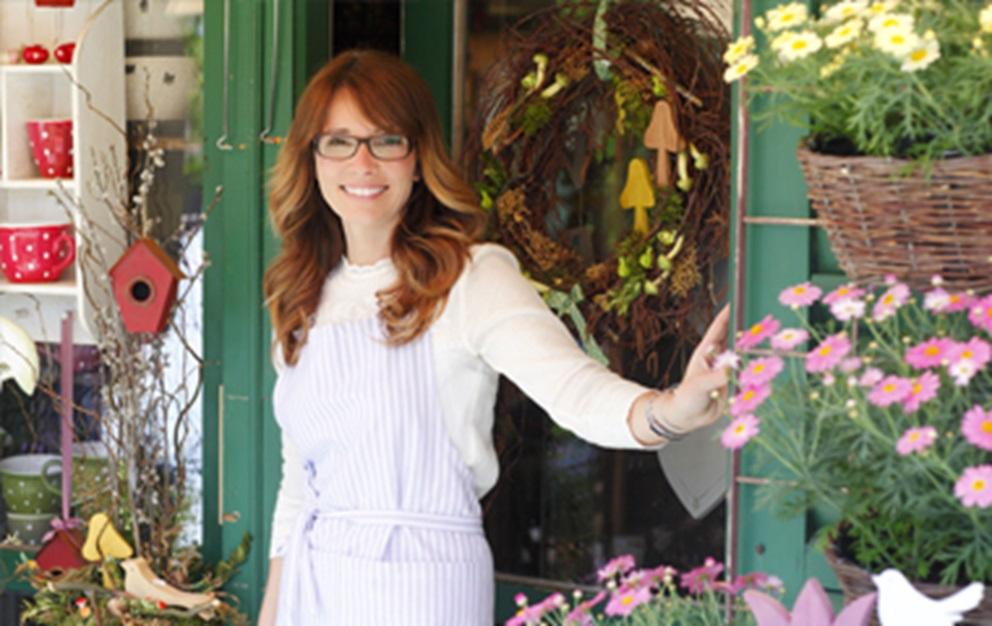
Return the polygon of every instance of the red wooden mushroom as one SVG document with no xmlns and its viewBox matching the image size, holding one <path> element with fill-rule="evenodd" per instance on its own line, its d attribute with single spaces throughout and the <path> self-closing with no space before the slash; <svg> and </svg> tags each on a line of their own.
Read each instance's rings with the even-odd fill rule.
<svg viewBox="0 0 992 626">
<path fill-rule="evenodd" d="M 158 333 L 165 329 L 177 293 L 178 283 L 184 276 L 175 263 L 155 241 L 144 237 L 131 246 L 110 270 L 114 294 L 126 329 L 130 332 Z"/>
</svg>

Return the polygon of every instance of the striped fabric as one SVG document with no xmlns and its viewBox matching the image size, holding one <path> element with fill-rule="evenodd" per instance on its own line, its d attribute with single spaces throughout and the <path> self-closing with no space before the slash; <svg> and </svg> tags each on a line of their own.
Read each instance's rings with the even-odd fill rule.
<svg viewBox="0 0 992 626">
<path fill-rule="evenodd" d="M 440 412 L 429 335 L 402 347 L 387 347 L 377 318 L 318 326 L 312 330 L 297 365 L 281 372 L 274 394 L 276 418 L 305 461 L 308 504 L 297 520 L 285 558 L 279 597 L 280 626 L 330 625 L 487 626 L 493 625 L 493 568 L 491 554 L 481 528 L 481 511 L 473 489 L 473 477 L 446 432 Z"/>
</svg>

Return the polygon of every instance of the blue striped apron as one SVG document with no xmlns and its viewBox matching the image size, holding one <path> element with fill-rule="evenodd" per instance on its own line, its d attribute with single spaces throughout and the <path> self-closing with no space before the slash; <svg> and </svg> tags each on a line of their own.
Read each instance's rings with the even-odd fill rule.
<svg viewBox="0 0 992 626">
<path fill-rule="evenodd" d="M 281 626 L 330 625 L 489 626 L 493 624 L 493 560 L 481 528 L 481 513 L 470 471 L 451 441 L 441 415 L 429 333 L 405 346 L 387 347 L 379 320 L 373 318 L 318 326 L 312 330 L 297 364 L 282 371 L 274 393 L 276 418 L 305 461 L 307 504 L 297 519 L 283 563 L 277 623 Z"/>
</svg>

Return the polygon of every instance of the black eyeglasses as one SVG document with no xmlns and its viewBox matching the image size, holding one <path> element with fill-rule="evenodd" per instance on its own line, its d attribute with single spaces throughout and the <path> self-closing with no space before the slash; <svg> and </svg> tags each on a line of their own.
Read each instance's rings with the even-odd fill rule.
<svg viewBox="0 0 992 626">
<path fill-rule="evenodd" d="M 319 155 L 326 158 L 336 160 L 345 160 L 355 156 L 361 144 L 365 144 L 374 158 L 385 161 L 399 160 L 408 156 L 412 149 L 412 142 L 404 135 L 388 134 L 362 138 L 336 133 L 321 133 L 315 137 L 312 143 L 314 151 Z"/>
</svg>

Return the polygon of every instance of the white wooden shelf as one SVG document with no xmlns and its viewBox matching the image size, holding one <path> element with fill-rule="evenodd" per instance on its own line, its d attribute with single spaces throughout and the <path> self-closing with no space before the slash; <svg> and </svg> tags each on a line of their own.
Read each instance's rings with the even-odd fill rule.
<svg viewBox="0 0 992 626">
<path fill-rule="evenodd" d="M 71 64 L 54 63 L 34 64 L 22 63 L 24 64 L 14 64 L 0 65 L 0 72 L 18 75 L 49 75 L 51 74 L 72 76 L 73 68 Z"/>
<path fill-rule="evenodd" d="M 75 279 L 71 278 L 65 278 L 55 281 L 43 283 L 16 283 L 10 282 L 0 275 L 0 293 L 7 293 L 32 294 L 40 296 L 57 296 L 64 297 L 68 296 L 73 297 L 77 295 L 79 287 Z"/>
<path fill-rule="evenodd" d="M 75 180 L 70 178 L 58 179 L 36 178 L 30 178 L 26 179 L 6 180 L 0 180 L 0 189 L 21 190 L 49 190 L 56 191 L 63 189 L 70 192 L 75 190 Z"/>
</svg>

